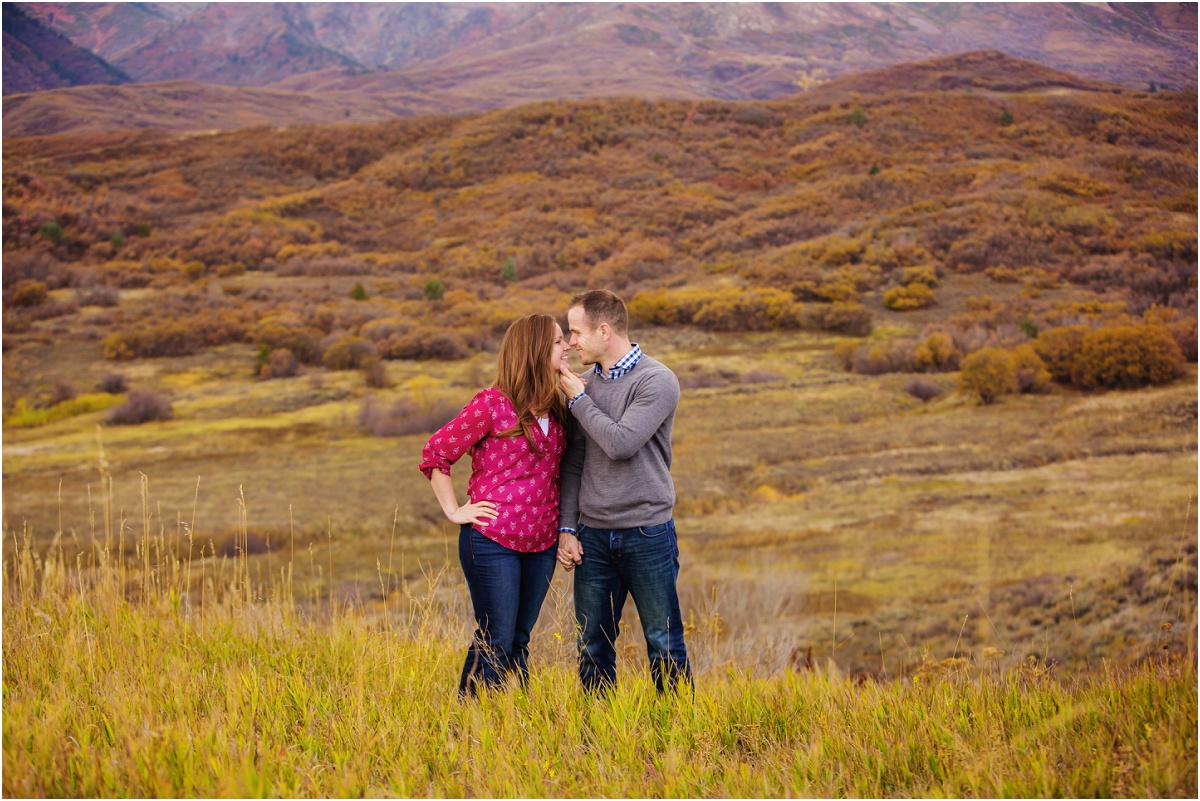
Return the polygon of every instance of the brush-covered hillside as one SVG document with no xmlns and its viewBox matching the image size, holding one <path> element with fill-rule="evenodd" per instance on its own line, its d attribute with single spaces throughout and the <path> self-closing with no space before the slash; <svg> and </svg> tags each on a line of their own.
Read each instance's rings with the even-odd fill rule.
<svg viewBox="0 0 1200 801">
<path fill-rule="evenodd" d="M 986 345 L 1019 346 L 1043 330 L 1083 324 L 1157 325 L 1169 330 L 1184 356 L 1195 359 L 1196 248 L 1196 93 L 1106 91 L 996 53 L 979 53 L 847 79 L 794 99 L 770 103 L 607 101 L 540 104 L 463 118 L 433 117 L 374 125 L 259 129 L 188 138 L 152 131 L 5 140 L 4 172 L 5 350 L 78 326 L 113 361 L 177 355 L 236 341 L 289 350 L 300 363 L 319 364 L 344 345 L 363 359 L 457 358 L 493 346 L 508 320 L 531 309 L 559 309 L 569 292 L 584 286 L 605 286 L 625 295 L 639 321 L 719 330 L 813 329 L 860 335 L 905 320 L 944 332 L 962 357 Z M 38 374 L 5 372 L 5 405 L 39 392 Z"/>
</svg>

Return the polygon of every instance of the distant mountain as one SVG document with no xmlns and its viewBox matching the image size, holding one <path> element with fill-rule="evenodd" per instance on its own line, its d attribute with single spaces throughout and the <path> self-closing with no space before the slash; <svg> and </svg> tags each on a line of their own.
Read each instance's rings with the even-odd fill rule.
<svg viewBox="0 0 1200 801">
<path fill-rule="evenodd" d="M 79 43 L 93 48 L 140 85 L 170 81 L 170 90 L 135 87 L 104 100 L 87 97 L 87 90 L 58 90 L 67 94 L 4 103 L 8 131 L 153 126 L 188 130 L 232 127 L 241 119 L 277 125 L 343 119 L 366 121 L 401 115 L 474 111 L 546 100 L 620 96 L 691 99 L 770 99 L 808 90 L 836 78 L 976 51 L 1008 54 L 1069 75 L 1077 83 L 1096 82 L 1136 89 L 1194 86 L 1197 66 L 1196 4 L 797 3 L 496 3 L 29 3 L 16 6 Z M 266 89 L 273 93 L 260 109 L 251 95 L 203 90 L 203 84 Z M 5 93 L 9 93 L 10 56 L 29 46 L 5 30 Z M 866 81 L 931 79 L 927 69 L 922 75 L 877 74 Z M 1002 74 L 1006 66 L 994 59 L 989 68 Z M 218 96 L 227 107 L 204 108 Z M 293 100 L 300 111 L 292 118 L 286 109 Z M 30 59 L 12 58 L 22 70 Z M 17 122 L 35 116 L 34 126 Z"/>
<path fill-rule="evenodd" d="M 388 73 L 417 71 L 443 88 L 469 88 L 483 70 L 491 77 L 511 74 L 572 96 L 598 94 L 607 80 L 630 85 L 643 75 L 649 84 L 694 96 L 735 98 L 784 94 L 812 80 L 973 50 L 998 50 L 1082 76 L 1142 89 L 1151 81 L 1179 87 L 1195 84 L 1197 61 L 1197 4 L 1073 3 L 492 3 L 30 3 L 18 5 L 80 45 L 92 49 L 138 81 L 185 79 L 232 85 L 266 85 L 298 75 L 333 71 L 341 77 L 365 71 Z"/>
<path fill-rule="evenodd" d="M 94 84 L 116 84 L 128 82 L 128 77 L 89 51 L 72 43 L 69 39 L 26 15 L 16 4 L 3 3 L 3 91 L 4 95 L 32 92 L 55 88 Z"/>
<path fill-rule="evenodd" d="M 13 96 L 4 99 L 4 131 L 10 137 L 39 136 L 64 132 L 156 128 L 178 131 L 217 131 L 264 125 L 281 128 L 297 125 L 375 122 L 409 116 L 478 111 L 485 105 L 452 95 L 446 97 L 415 91 L 340 91 L 329 88 L 309 91 L 287 90 L 276 87 L 229 87 L 181 81 L 111 87 L 80 87 Z M 1085 79 L 994 51 L 979 51 L 920 62 L 892 66 L 835 79 L 815 88 L 812 93 L 840 103 L 854 95 L 905 92 L 969 90 L 1028 93 L 1053 90 L 1126 92 L 1113 84 Z"/>
</svg>

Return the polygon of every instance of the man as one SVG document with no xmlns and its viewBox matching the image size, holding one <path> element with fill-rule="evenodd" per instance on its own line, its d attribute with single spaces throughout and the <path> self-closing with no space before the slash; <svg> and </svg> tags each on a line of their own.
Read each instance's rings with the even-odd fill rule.
<svg viewBox="0 0 1200 801">
<path fill-rule="evenodd" d="M 564 366 L 559 381 L 577 426 L 562 463 L 558 561 L 568 570 L 576 569 L 574 595 L 579 636 L 580 678 L 586 690 L 597 690 L 616 685 L 616 640 L 625 599 L 632 593 L 645 634 L 651 671 L 659 692 L 691 678 L 676 587 L 679 563 L 677 539 L 672 513 L 675 494 L 670 474 L 672 425 L 679 398 L 679 382 L 666 366 L 646 355 L 628 337 L 628 315 L 624 302 L 612 292 L 592 289 L 573 298 L 568 309 L 569 345 L 578 350 L 584 365 L 595 365 L 586 382 Z"/>
</svg>

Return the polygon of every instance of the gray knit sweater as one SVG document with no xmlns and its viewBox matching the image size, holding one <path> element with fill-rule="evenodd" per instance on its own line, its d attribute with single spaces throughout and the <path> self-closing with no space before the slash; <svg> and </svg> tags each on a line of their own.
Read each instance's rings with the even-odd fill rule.
<svg viewBox="0 0 1200 801">
<path fill-rule="evenodd" d="M 576 425 L 562 462 L 560 477 L 560 526 L 576 528 L 580 522 L 594 528 L 630 528 L 662 524 L 671 518 L 676 495 L 670 474 L 672 425 L 680 393 L 678 380 L 669 368 L 644 354 L 629 374 L 608 381 L 593 376 L 588 382 L 585 395 L 570 409 Z"/>
</svg>

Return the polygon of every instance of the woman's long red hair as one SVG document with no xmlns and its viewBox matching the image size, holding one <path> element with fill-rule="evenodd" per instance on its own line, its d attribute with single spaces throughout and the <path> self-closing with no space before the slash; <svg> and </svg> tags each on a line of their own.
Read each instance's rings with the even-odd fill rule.
<svg viewBox="0 0 1200 801">
<path fill-rule="evenodd" d="M 535 416 L 552 415 L 564 428 L 566 423 L 566 407 L 559 390 L 558 374 L 549 362 L 556 338 L 555 331 L 556 319 L 549 314 L 532 314 L 514 321 L 507 330 L 500 345 L 496 385 L 513 405 L 517 413 L 517 424 L 497 435 L 502 436 L 524 435 L 532 450 L 538 451 L 533 434 Z"/>
</svg>

